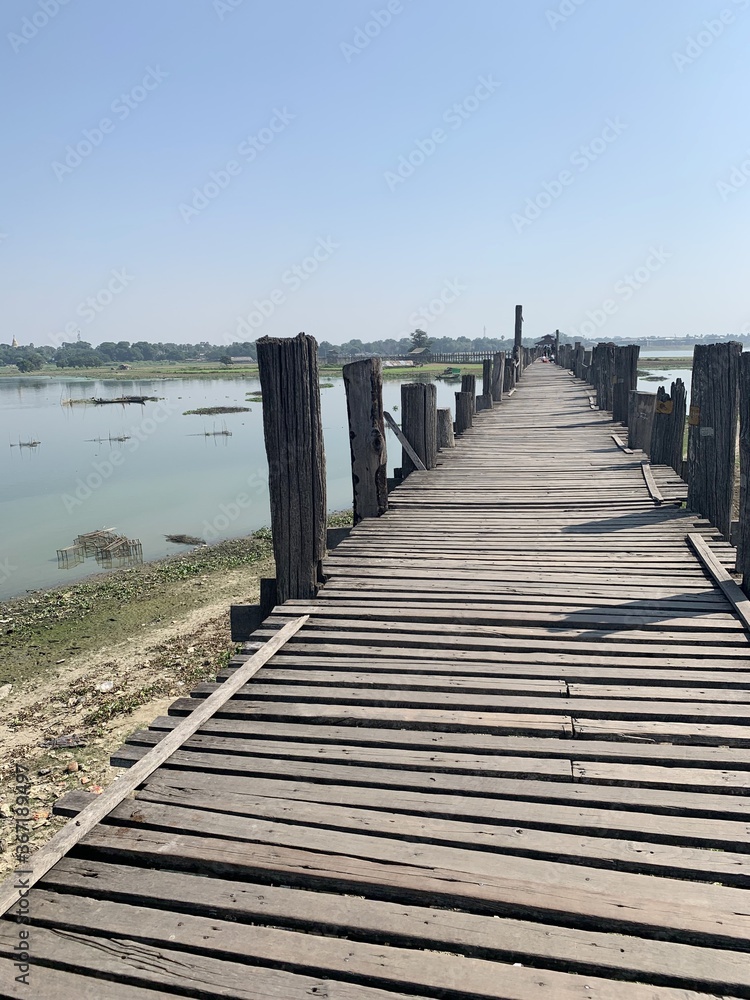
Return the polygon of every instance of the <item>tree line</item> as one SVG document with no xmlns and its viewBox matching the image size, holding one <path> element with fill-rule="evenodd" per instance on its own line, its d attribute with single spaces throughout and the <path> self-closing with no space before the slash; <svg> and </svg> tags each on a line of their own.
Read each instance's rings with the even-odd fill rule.
<svg viewBox="0 0 750 1000">
<path fill-rule="evenodd" d="M 0 366 L 16 365 L 19 371 L 26 372 L 40 370 L 46 363 L 62 368 L 92 368 L 139 362 L 214 362 L 228 364 L 236 357 L 257 359 L 255 342 L 237 342 L 227 345 L 215 345 L 205 342 L 194 344 L 135 342 L 103 342 L 95 347 L 86 341 L 64 342 L 58 347 L 49 345 L 13 347 L 9 344 L 0 344 Z M 512 348 L 512 341 L 506 339 L 457 337 L 429 339 L 423 331 L 416 331 L 409 337 L 364 342 L 356 338 L 339 345 L 322 340 L 318 346 L 322 361 L 340 355 L 386 356 L 407 354 L 414 346 L 428 346 L 436 353 L 470 352 L 507 350 Z"/>
<path fill-rule="evenodd" d="M 8 344 L 0 344 L 0 365 L 16 365 L 21 372 L 40 370 L 44 364 L 52 364 L 60 368 L 79 368 L 109 366 L 144 361 L 148 362 L 227 361 L 231 356 L 256 358 L 255 344 L 247 342 L 238 342 L 228 345 L 213 345 L 206 342 L 191 344 L 135 342 L 103 342 L 95 347 L 84 341 L 64 342 L 58 347 L 50 345 L 13 347 Z"/>
</svg>

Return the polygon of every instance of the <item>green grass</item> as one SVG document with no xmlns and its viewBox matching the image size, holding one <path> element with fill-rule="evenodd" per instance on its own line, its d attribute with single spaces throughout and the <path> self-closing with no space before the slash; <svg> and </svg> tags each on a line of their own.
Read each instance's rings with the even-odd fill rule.
<svg viewBox="0 0 750 1000">
<path fill-rule="evenodd" d="M 143 624 L 167 621 L 210 601 L 211 585 L 185 588 L 185 584 L 203 577 L 208 581 L 214 573 L 219 580 L 228 570 L 252 566 L 271 559 L 272 551 L 270 529 L 264 528 L 247 537 L 205 546 L 155 562 L 94 577 L 67 587 L 60 587 L 11 600 L 3 604 L 0 614 L 0 684 L 19 681 L 58 659 L 80 654 L 137 634 Z"/>
</svg>

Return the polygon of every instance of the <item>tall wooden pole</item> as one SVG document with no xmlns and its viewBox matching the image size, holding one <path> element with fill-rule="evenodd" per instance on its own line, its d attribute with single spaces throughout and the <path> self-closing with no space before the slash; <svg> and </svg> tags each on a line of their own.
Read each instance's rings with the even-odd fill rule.
<svg viewBox="0 0 750 1000">
<path fill-rule="evenodd" d="M 493 359 L 491 391 L 493 402 L 502 402 L 505 367 L 505 351 L 494 353 Z"/>
<path fill-rule="evenodd" d="M 737 542 L 737 556 L 736 571 L 742 574 L 742 587 L 746 594 L 750 595 L 750 353 L 744 352 L 740 356 L 739 389 L 739 437 L 740 485 L 739 524 Z"/>
<path fill-rule="evenodd" d="M 698 345 L 694 348 L 689 419 L 688 454 L 688 508 L 698 512 L 711 521 L 728 541 L 730 535 L 736 454 L 741 344 L 735 342 L 707 345 Z"/>
<path fill-rule="evenodd" d="M 434 383 L 414 383 L 401 386 L 401 430 L 411 446 L 424 464 L 426 471 L 434 468 L 436 463 L 437 447 L 437 391 Z M 402 458 L 402 473 L 404 478 L 416 468 L 408 453 L 404 448 Z"/>
<path fill-rule="evenodd" d="M 522 373 L 522 337 L 523 309 L 523 305 L 516 305 L 515 310 L 514 348 L 514 359 L 517 363 L 516 372 L 516 381 Z"/>
<path fill-rule="evenodd" d="M 315 339 L 302 333 L 296 337 L 287 339 L 265 337 L 256 341 L 263 406 L 264 437 L 268 460 L 272 534 L 277 577 L 277 601 L 282 603 L 290 599 L 309 599 L 315 596 L 321 576 L 321 565 L 326 549 L 326 530 L 327 522 L 325 461 L 321 417 L 317 346 Z"/>
<path fill-rule="evenodd" d="M 387 491 L 387 457 L 382 390 L 382 368 L 380 359 L 372 358 L 351 363 L 343 367 L 343 376 L 346 394 L 352 468 L 353 492 L 353 519 L 355 525 L 365 518 L 380 517 L 388 508 Z"/>
</svg>

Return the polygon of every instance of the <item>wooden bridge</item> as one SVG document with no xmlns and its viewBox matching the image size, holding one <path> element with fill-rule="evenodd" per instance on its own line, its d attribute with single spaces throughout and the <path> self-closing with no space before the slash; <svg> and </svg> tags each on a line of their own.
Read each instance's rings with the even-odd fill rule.
<svg viewBox="0 0 750 1000">
<path fill-rule="evenodd" d="M 750 827 L 747 808 L 750 767 L 750 666 L 742 600 L 734 606 L 717 583 L 734 563 L 734 551 L 709 524 L 684 510 L 685 485 L 670 468 L 654 467 L 646 478 L 639 453 L 625 453 L 613 440 L 611 418 L 590 406 L 588 386 L 554 365 L 529 366 L 513 396 L 479 416 L 454 449 L 441 452 L 437 470 L 413 473 L 390 497 L 388 514 L 361 522 L 325 562 L 326 583 L 314 601 L 292 601 L 276 609 L 226 675 L 253 668 L 253 655 L 300 615 L 310 616 L 269 661 L 125 799 L 60 859 L 29 893 L 24 925 L 9 914 L 2 922 L 1 996 L 127 1000 L 161 997 L 364 1000 L 503 998 L 507 1000 L 674 1000 L 750 996 Z M 129 741 L 114 760 L 126 767 L 137 763 L 217 687 L 206 683 Z M 28 931 L 29 986 L 15 981 L 20 927 Z M 62 805 L 74 816 L 89 800 L 79 792 Z"/>
</svg>

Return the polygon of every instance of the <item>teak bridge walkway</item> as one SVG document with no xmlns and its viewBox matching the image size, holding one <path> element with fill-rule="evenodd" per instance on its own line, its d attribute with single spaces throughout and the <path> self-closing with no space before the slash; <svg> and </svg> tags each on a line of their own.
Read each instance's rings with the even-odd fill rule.
<svg viewBox="0 0 750 1000">
<path fill-rule="evenodd" d="M 560 368 L 536 362 L 503 405 L 481 413 L 454 450 L 441 452 L 439 469 L 412 474 L 390 497 L 388 514 L 361 522 L 326 559 L 326 583 L 316 599 L 279 606 L 225 673 L 230 678 L 298 615 L 310 616 L 264 667 L 47 873 L 28 895 L 30 986 L 14 983 L 19 927 L 11 913 L 2 920 L 2 996 L 123 1000 L 169 996 L 277 1000 L 401 1000 L 407 998 L 504 998 L 508 1000 L 675 1000 L 750 996 L 750 825 L 747 810 L 750 764 L 750 672 L 746 626 L 686 538 L 700 535 L 718 561 L 731 568 L 735 552 L 708 523 L 684 509 L 685 485 L 669 468 L 655 467 L 647 484 L 639 455 L 617 447 L 610 418 L 590 406 L 589 387 Z M 218 685 L 204 684 L 116 753 L 115 764 L 134 766 Z M 62 806 L 73 816 L 90 800 L 76 792 Z"/>
</svg>

